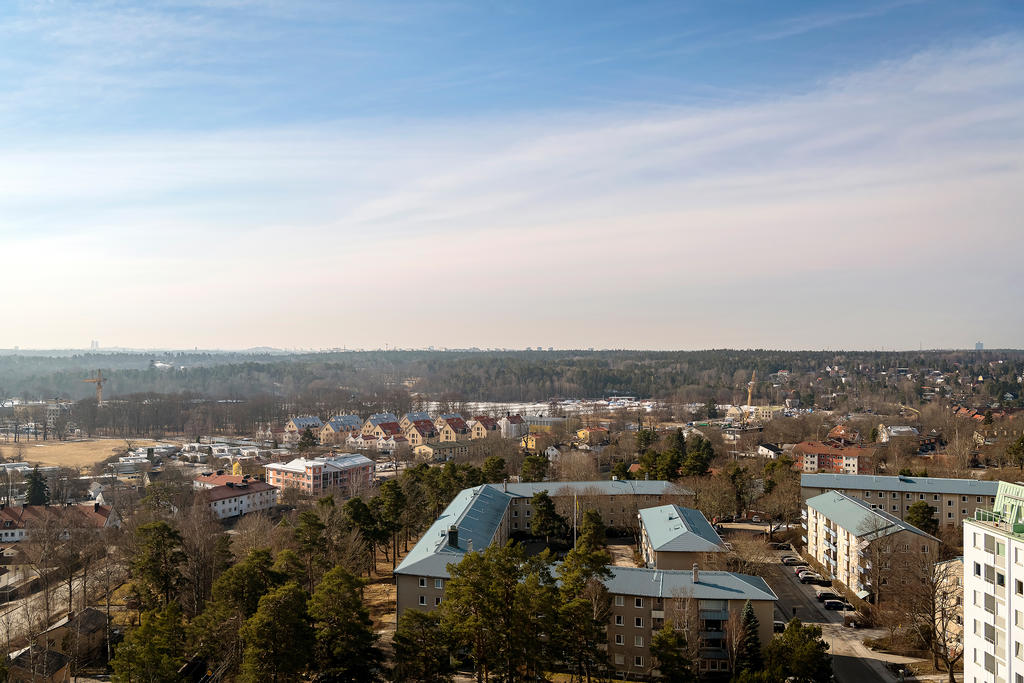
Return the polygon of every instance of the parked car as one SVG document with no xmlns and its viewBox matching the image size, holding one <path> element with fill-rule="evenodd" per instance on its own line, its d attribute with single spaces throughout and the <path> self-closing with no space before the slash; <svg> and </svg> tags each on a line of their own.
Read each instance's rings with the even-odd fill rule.
<svg viewBox="0 0 1024 683">
<path fill-rule="evenodd" d="M 761 517 L 757 515 L 755 515 L 749 520 L 753 523 L 761 523 Z"/>
<path fill-rule="evenodd" d="M 802 562 L 798 557 L 790 555 L 786 555 L 781 558 L 781 562 L 785 565 L 789 566 L 793 566 L 797 564 L 801 564 Z"/>
<path fill-rule="evenodd" d="M 807 584 L 818 583 L 824 579 L 819 574 L 810 573 L 806 573 L 799 576 L 801 583 Z"/>
<path fill-rule="evenodd" d="M 822 589 L 817 591 L 816 595 L 819 602 L 822 602 L 826 600 L 836 600 L 841 599 L 841 596 L 830 590 Z"/>
<path fill-rule="evenodd" d="M 841 600 L 835 600 L 831 599 L 824 601 L 823 605 L 826 610 L 834 610 L 836 611 L 843 610 L 845 603 Z"/>
<path fill-rule="evenodd" d="M 773 621 L 773 633 L 783 633 L 786 628 L 786 622 L 778 620 Z"/>
<path fill-rule="evenodd" d="M 790 543 L 771 543 L 770 547 L 775 550 L 790 551 L 793 549 Z"/>
<path fill-rule="evenodd" d="M 793 570 L 795 575 L 799 576 L 799 574 L 803 572 L 812 571 L 806 563 L 802 562 L 800 564 L 793 566 Z"/>
</svg>

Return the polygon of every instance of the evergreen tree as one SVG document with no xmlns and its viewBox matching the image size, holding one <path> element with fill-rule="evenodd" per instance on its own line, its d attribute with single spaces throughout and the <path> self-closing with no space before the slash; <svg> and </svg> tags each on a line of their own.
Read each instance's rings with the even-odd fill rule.
<svg viewBox="0 0 1024 683">
<path fill-rule="evenodd" d="M 46 479 L 39 471 L 37 465 L 26 477 L 26 482 L 27 486 L 26 493 L 26 503 L 29 505 L 44 505 L 49 502 L 49 491 Z"/>
<path fill-rule="evenodd" d="M 759 671 L 762 666 L 762 658 L 761 645 L 758 632 L 759 622 L 749 599 L 745 604 L 741 614 L 739 641 L 737 651 L 737 659 L 735 668 L 736 672 L 748 671 Z"/>
<path fill-rule="evenodd" d="M 535 536 L 541 536 L 545 537 L 545 543 L 549 543 L 552 536 L 564 539 L 568 534 L 568 522 L 556 512 L 553 502 L 546 490 L 537 492 L 531 499 L 531 505 L 532 515 L 530 523 L 530 531 Z"/>
<path fill-rule="evenodd" d="M 636 434 L 636 447 L 638 452 L 642 454 L 646 452 L 655 442 L 657 439 L 657 434 L 654 430 L 646 429 L 639 429 Z"/>
<path fill-rule="evenodd" d="M 694 671 L 694 664 L 687 656 L 686 651 L 687 641 L 683 631 L 675 629 L 671 621 L 666 621 L 665 625 L 651 637 L 650 652 L 657 662 L 656 666 L 661 673 L 660 680 L 670 683 L 692 683 L 697 680 Z"/>
<path fill-rule="evenodd" d="M 502 458 L 498 456 L 490 456 L 485 460 L 482 468 L 484 480 L 488 483 L 499 483 L 507 478 L 506 461 Z"/>
<path fill-rule="evenodd" d="M 325 525 L 314 510 L 306 510 L 299 514 L 298 522 L 294 532 L 294 537 L 298 545 L 299 551 L 305 565 L 306 571 L 305 584 L 311 591 L 316 582 L 316 578 L 326 562 L 324 533 Z"/>
<path fill-rule="evenodd" d="M 417 610 L 406 610 L 399 619 L 394 639 L 394 655 L 395 663 L 391 679 L 397 683 L 405 682 L 414 683 L 450 683 L 453 679 L 455 671 L 450 657 L 454 649 L 447 635 L 440 625 L 440 615 L 436 612 L 428 613 Z"/>
<path fill-rule="evenodd" d="M 360 595 L 364 583 L 341 567 L 336 567 L 324 575 L 308 603 L 308 611 L 313 623 L 316 643 L 313 658 L 314 680 L 326 683 L 361 683 L 381 680 L 383 655 L 377 644 L 377 636 L 372 628 L 372 621 Z"/>
<path fill-rule="evenodd" d="M 180 608 L 176 602 L 170 602 L 159 609 L 148 611 L 142 615 L 140 626 L 127 634 L 121 644 L 117 647 L 115 656 L 111 662 L 113 670 L 113 680 L 118 683 L 134 683 L 138 681 L 178 681 L 177 672 L 184 663 L 185 635 Z"/>
<path fill-rule="evenodd" d="M 619 480 L 629 480 L 633 478 L 632 474 L 629 470 L 629 465 L 621 461 L 616 463 L 612 469 L 612 475 Z"/>
<path fill-rule="evenodd" d="M 537 455 L 527 455 L 524 459 L 521 470 L 521 480 L 524 482 L 541 482 L 546 478 L 550 462 L 547 457 L 538 453 Z"/>
<path fill-rule="evenodd" d="M 317 440 L 310 427 L 306 427 L 303 432 L 298 443 L 298 450 L 301 452 L 308 450 L 316 446 Z"/>
<path fill-rule="evenodd" d="M 593 551 L 604 549 L 607 544 L 607 528 L 604 524 L 599 512 L 591 509 L 586 509 L 583 514 L 578 533 L 577 546 L 581 546 Z"/>
<path fill-rule="evenodd" d="M 611 562 L 610 556 L 602 547 L 598 547 L 593 537 L 596 529 L 592 524 L 586 534 L 582 534 L 557 571 L 560 582 L 560 614 L 558 638 L 560 657 L 574 674 L 587 681 L 600 674 L 607 666 L 607 653 L 601 648 L 607 641 L 606 629 L 611 607 L 611 598 L 602 580 L 612 575 L 607 565 Z"/>
<path fill-rule="evenodd" d="M 245 622 L 240 633 L 245 646 L 242 663 L 241 680 L 250 683 L 261 683 L 268 680 L 277 683 L 297 681 L 310 660 L 313 633 L 307 611 L 307 595 L 298 584 L 292 582 L 271 591 L 260 598 L 257 612 Z"/>
<path fill-rule="evenodd" d="M 716 401 L 713 399 L 708 399 L 705 408 L 706 415 L 708 419 L 715 419 L 719 417 Z"/>
<path fill-rule="evenodd" d="M 819 625 L 803 625 L 799 620 L 794 618 L 788 623 L 784 632 L 771 640 L 765 651 L 765 671 L 771 675 L 768 680 L 777 681 L 791 681 L 795 683 L 828 683 L 833 680 L 831 658 L 828 652 L 828 645 L 821 637 L 822 631 Z"/>
<path fill-rule="evenodd" d="M 935 516 L 935 508 L 931 506 L 925 501 L 917 501 L 908 508 L 905 517 L 905 521 L 926 533 L 934 535 L 938 532 L 938 521 Z"/>
<path fill-rule="evenodd" d="M 145 607 L 151 608 L 171 603 L 176 591 L 182 580 L 180 567 L 186 558 L 181 548 L 181 535 L 165 521 L 158 521 L 139 526 L 136 531 L 137 551 L 131 565 L 132 576 L 135 580 L 137 589 Z"/>
<path fill-rule="evenodd" d="M 401 526 L 401 518 L 406 502 L 405 494 L 398 482 L 392 479 L 383 483 L 380 488 L 380 492 L 377 498 L 380 502 L 379 515 L 382 531 L 390 534 L 392 550 L 391 555 L 393 570 L 397 563 L 397 536 Z"/>
</svg>

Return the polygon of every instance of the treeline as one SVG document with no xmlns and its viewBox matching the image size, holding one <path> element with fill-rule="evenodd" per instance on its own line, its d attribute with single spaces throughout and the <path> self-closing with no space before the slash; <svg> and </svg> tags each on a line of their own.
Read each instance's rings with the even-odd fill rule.
<svg viewBox="0 0 1024 683">
<path fill-rule="evenodd" d="M 759 379 L 754 396 L 775 401 L 797 391 L 812 399 L 815 392 L 865 390 L 869 384 L 898 385 L 900 376 L 890 370 L 905 368 L 916 375 L 918 386 L 907 389 L 911 396 L 919 390 L 921 371 L 933 369 L 958 374 L 967 379 L 985 377 L 981 394 L 993 397 L 1020 392 L 1016 379 L 1024 370 L 1024 351 L 853 352 L 742 350 L 710 350 L 687 352 L 616 351 L 434 352 L 425 351 L 347 352 L 310 354 L 183 353 L 169 354 L 81 354 L 68 356 L 0 355 L 0 396 L 45 399 L 56 397 L 87 398 L 95 388 L 81 380 L 102 369 L 109 382 L 104 391 L 110 398 L 142 393 L 172 394 L 189 393 L 207 398 L 246 399 L 267 394 L 285 400 L 321 391 L 344 391 L 363 396 L 408 389 L 431 398 L 454 397 L 463 400 L 511 401 L 544 401 L 556 396 L 593 398 L 616 394 L 699 402 L 712 398 L 726 402 L 745 399 L 747 384 L 755 370 Z M 847 381 L 826 374 L 824 368 L 842 366 Z M 784 369 L 788 375 L 769 384 L 768 377 Z"/>
</svg>

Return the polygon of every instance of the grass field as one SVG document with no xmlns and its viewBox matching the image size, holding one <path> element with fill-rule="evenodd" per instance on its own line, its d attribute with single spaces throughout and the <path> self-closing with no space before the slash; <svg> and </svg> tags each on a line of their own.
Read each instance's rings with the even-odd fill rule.
<svg viewBox="0 0 1024 683">
<path fill-rule="evenodd" d="M 22 457 L 26 462 L 49 466 L 84 467 L 100 462 L 125 449 L 125 440 L 112 438 L 62 442 L 55 440 L 42 441 L 26 440 L 17 445 L 12 442 L 4 443 L 0 441 L 0 449 L 6 460 Z M 153 441 L 133 441 L 134 447 L 146 447 L 155 445 Z M 24 446 L 22 456 L 18 455 L 19 444 Z"/>
</svg>

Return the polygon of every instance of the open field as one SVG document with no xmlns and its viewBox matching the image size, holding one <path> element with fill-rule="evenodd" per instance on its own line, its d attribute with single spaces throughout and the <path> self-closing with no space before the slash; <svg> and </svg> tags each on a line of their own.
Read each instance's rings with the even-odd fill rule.
<svg viewBox="0 0 1024 683">
<path fill-rule="evenodd" d="M 84 467 L 100 462 L 125 449 L 125 440 L 110 438 L 62 442 L 55 440 L 42 441 L 26 440 L 17 444 L 0 442 L 0 450 L 5 458 L 9 460 L 21 457 L 29 463 L 36 463 L 47 466 Z M 146 447 L 155 445 L 155 441 L 132 441 L 134 447 Z M 23 456 L 18 456 L 18 448 L 24 445 Z"/>
</svg>

